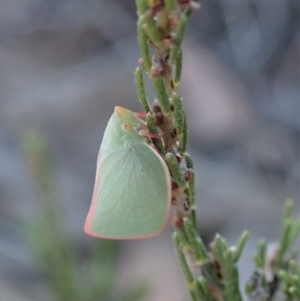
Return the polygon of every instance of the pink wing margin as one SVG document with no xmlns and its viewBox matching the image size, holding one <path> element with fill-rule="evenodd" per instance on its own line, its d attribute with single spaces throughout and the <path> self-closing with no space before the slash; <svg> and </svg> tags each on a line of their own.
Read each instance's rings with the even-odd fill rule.
<svg viewBox="0 0 300 301">
<path fill-rule="evenodd" d="M 100 178 L 100 167 L 101 153 L 100 150 L 98 155 L 97 162 L 97 166 L 96 177 L 95 181 L 94 188 L 91 205 L 85 222 L 84 229 L 85 233 L 89 235 L 97 237 L 91 230 L 91 222 L 94 215 L 96 198 L 98 190 Z"/>
</svg>

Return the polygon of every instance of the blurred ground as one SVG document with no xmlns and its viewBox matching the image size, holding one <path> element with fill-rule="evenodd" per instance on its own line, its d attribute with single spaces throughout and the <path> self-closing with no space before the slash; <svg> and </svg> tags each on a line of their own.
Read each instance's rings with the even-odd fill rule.
<svg viewBox="0 0 300 301">
<path fill-rule="evenodd" d="M 30 129 L 36 129 L 48 139 L 52 156 L 52 169 L 56 179 L 57 195 L 64 212 L 64 227 L 76 245 L 86 248 L 93 243 L 93 239 L 86 237 L 82 229 L 92 193 L 97 153 L 105 126 L 115 105 L 125 106 L 133 110 L 140 110 L 136 94 L 133 75 L 139 57 L 135 35 L 135 12 L 134 1 L 83 0 L 1 0 L 0 5 L 0 300 L 49 300 L 38 280 L 39 272 L 35 270 L 34 259 L 26 245 L 22 230 L 38 213 L 38 201 L 34 182 L 29 175 L 19 144 L 23 135 Z M 247 0 L 203 0 L 201 9 L 192 16 L 184 45 L 184 71 L 180 90 L 186 105 L 190 129 L 190 151 L 195 159 L 198 214 L 201 234 L 208 240 L 218 231 L 234 244 L 244 228 L 251 230 L 251 238 L 246 251 L 248 255 L 254 251 L 256 240 L 262 236 L 272 240 L 279 236 L 281 211 L 286 198 L 294 198 L 298 213 L 300 205 L 300 6 L 297 0 L 269 0 L 263 1 Z M 147 301 L 186 300 L 186 292 L 172 251 L 169 227 L 162 236 L 146 241 L 126 243 L 119 264 L 118 283 L 125 284 L 140 278 L 149 278 L 152 293 Z M 252 264 L 247 260 L 242 260 L 242 282 L 251 274 Z"/>
</svg>

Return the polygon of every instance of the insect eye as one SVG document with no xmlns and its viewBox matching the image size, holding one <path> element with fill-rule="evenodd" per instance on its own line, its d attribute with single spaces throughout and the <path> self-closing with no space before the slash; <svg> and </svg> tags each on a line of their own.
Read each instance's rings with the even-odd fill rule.
<svg viewBox="0 0 300 301">
<path fill-rule="evenodd" d="M 129 124 L 125 123 L 123 124 L 122 125 L 122 129 L 124 132 L 128 132 L 132 130 L 131 126 Z"/>
</svg>

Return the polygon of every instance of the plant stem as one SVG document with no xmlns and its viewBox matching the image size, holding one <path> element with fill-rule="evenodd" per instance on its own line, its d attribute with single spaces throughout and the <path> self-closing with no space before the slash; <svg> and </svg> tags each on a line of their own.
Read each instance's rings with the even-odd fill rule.
<svg viewBox="0 0 300 301">
<path fill-rule="evenodd" d="M 183 58 L 181 46 L 189 17 L 195 8 L 199 6 L 198 1 L 190 0 L 136 0 L 138 15 L 138 40 L 141 56 L 139 61 L 141 66 L 136 69 L 135 78 L 140 101 L 147 114 L 146 122 L 149 132 L 162 135 L 163 139 L 157 138 L 153 139 L 153 144 L 168 166 L 172 180 L 172 203 L 174 210 L 172 222 L 175 229 L 173 236 L 173 242 L 179 265 L 185 280 L 192 301 L 241 301 L 242 297 L 239 289 L 239 278 L 237 264 L 249 235 L 247 231 L 242 234 L 235 248 L 230 247 L 221 235 L 216 235 L 208 250 L 198 234 L 197 227 L 195 205 L 195 185 L 193 160 L 186 150 L 188 142 L 188 130 L 187 119 L 182 99 L 176 91 L 180 83 Z M 295 271 L 295 265 L 290 262 L 284 265 L 285 254 L 295 240 L 300 230 L 300 219 L 292 220 L 290 216 L 293 206 L 288 202 L 284 216 L 284 225 L 276 256 L 268 259 L 266 255 L 268 247 L 264 241 L 260 241 L 258 253 L 254 257 L 258 270 L 246 289 L 250 296 L 259 288 L 263 293 L 260 299 L 271 301 L 278 286 L 278 276 L 286 283 L 286 290 L 287 300 L 293 300 L 300 294 L 299 271 Z M 144 89 L 142 66 L 152 83 L 156 98 L 154 102 L 150 105 Z M 267 283 L 263 270 L 267 264 L 269 269 L 276 269 L 272 282 Z M 277 272 L 284 266 L 293 269 L 292 276 L 284 272 Z"/>
</svg>

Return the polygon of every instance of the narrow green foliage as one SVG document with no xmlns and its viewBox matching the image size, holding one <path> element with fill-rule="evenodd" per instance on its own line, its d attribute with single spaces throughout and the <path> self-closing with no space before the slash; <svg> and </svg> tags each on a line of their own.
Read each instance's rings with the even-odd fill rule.
<svg viewBox="0 0 300 301">
<path fill-rule="evenodd" d="M 205 295 L 202 289 L 202 288 L 198 282 L 196 282 L 196 286 L 195 290 L 196 296 L 198 301 L 205 301 L 206 299 L 205 300 Z"/>
<path fill-rule="evenodd" d="M 179 149 L 181 153 L 185 153 L 186 152 L 188 137 L 188 129 L 186 117 L 186 113 L 184 111 L 182 115 L 183 123 L 183 128 L 182 135 L 179 140 Z"/>
<path fill-rule="evenodd" d="M 281 270 L 278 275 L 280 279 L 284 284 L 283 291 L 285 293 L 286 297 L 291 298 L 287 300 L 296 300 L 294 299 L 295 297 L 297 301 L 298 300 L 300 299 L 300 275 L 299 270 L 294 272 L 292 271 L 289 272 Z"/>
<path fill-rule="evenodd" d="M 233 257 L 233 262 L 235 263 L 239 260 L 245 245 L 249 236 L 249 232 L 248 231 L 244 231 L 241 236 L 239 240 L 235 251 Z"/>
<path fill-rule="evenodd" d="M 254 254 L 253 257 L 255 261 L 257 269 L 258 268 L 263 269 L 265 265 L 265 259 L 267 247 L 266 242 L 262 239 L 261 239 L 258 244 L 258 250 L 257 254 Z"/>
<path fill-rule="evenodd" d="M 175 63 L 178 55 L 181 49 L 175 44 L 174 44 L 171 49 L 170 54 L 170 61 L 173 63 Z"/>
<path fill-rule="evenodd" d="M 265 241 L 261 239 L 259 242 L 258 247 L 258 254 L 260 262 L 260 266 L 257 266 L 263 269 L 266 263 L 266 258 L 267 246 Z"/>
<path fill-rule="evenodd" d="M 186 125 L 186 121 L 185 114 L 182 103 L 182 100 L 177 93 L 173 93 L 172 102 L 173 100 L 174 112 L 175 123 L 177 134 L 177 135 L 181 136 L 184 129 Z"/>
<path fill-rule="evenodd" d="M 237 301 L 241 301 L 241 295 L 239 289 L 238 276 L 238 272 L 237 267 L 234 261 L 234 254 L 231 249 L 227 244 L 224 238 L 217 234 L 212 244 L 211 245 L 211 249 L 214 256 L 220 266 L 222 278 L 224 299 L 226 301 L 236 300 Z"/>
<path fill-rule="evenodd" d="M 286 203 L 283 214 L 283 220 L 286 220 L 290 218 L 292 214 L 293 206 L 293 201 L 289 199 L 286 202 Z"/>
<path fill-rule="evenodd" d="M 194 228 L 192 223 L 191 222 L 188 218 L 184 218 L 184 231 L 188 240 L 192 247 L 193 253 L 196 261 L 195 264 L 197 265 L 201 265 L 204 259 L 207 259 L 207 250 L 201 239 L 199 237 Z"/>
<path fill-rule="evenodd" d="M 284 286 L 283 291 L 285 291 L 287 295 L 289 295 L 297 300 L 300 300 L 300 270 L 295 261 L 294 260 L 290 260 L 287 273 L 286 271 L 280 271 L 279 275 L 280 279 L 284 282 L 285 288 Z"/>
<path fill-rule="evenodd" d="M 185 13 L 183 13 L 180 18 L 176 31 L 173 37 L 173 42 L 174 44 L 172 48 L 171 47 L 170 57 L 170 61 L 173 63 L 175 63 L 180 52 L 181 42 L 182 42 L 186 27 L 187 21 L 187 17 Z"/>
<path fill-rule="evenodd" d="M 181 47 L 178 51 L 177 57 L 175 63 L 175 67 L 174 84 L 175 88 L 177 88 L 179 86 L 181 77 L 182 67 L 182 61 L 183 57 L 182 56 L 182 52 Z"/>
<path fill-rule="evenodd" d="M 199 296 L 198 292 L 194 289 L 189 289 L 191 298 L 192 301 L 202 301 L 199 297 Z"/>
<path fill-rule="evenodd" d="M 235 290 L 234 285 L 236 285 L 233 280 L 234 280 L 233 275 L 233 270 L 234 268 L 230 252 L 227 251 L 224 255 L 224 264 L 223 262 L 224 268 L 223 270 L 224 274 L 224 278 L 225 278 L 227 283 L 226 284 L 224 287 L 224 299 L 227 301 L 235 300 Z"/>
<path fill-rule="evenodd" d="M 187 168 L 194 169 L 194 166 L 193 161 L 191 157 L 188 153 L 185 153 L 184 155 L 186 163 Z"/>
<path fill-rule="evenodd" d="M 139 20 L 137 24 L 137 36 L 139 47 L 143 65 L 147 71 L 148 72 L 150 72 L 152 66 L 152 62 L 150 56 L 147 43 L 147 36 L 142 26 L 143 25 L 142 20 Z"/>
<path fill-rule="evenodd" d="M 277 291 L 281 288 L 287 301 L 294 301 L 299 300 L 300 294 L 300 277 L 299 270 L 293 259 L 293 255 L 288 253 L 291 247 L 294 243 L 300 231 L 299 224 L 299 218 L 293 219 L 292 214 L 293 205 L 291 201 L 287 201 L 283 216 L 283 224 L 281 238 L 279 244 L 268 245 L 262 240 L 259 242 L 258 251 L 254 256 L 254 260 L 257 270 L 252 276 L 246 287 L 246 291 L 249 296 L 255 295 L 259 289 L 259 291 L 263 299 L 260 299 L 270 301 L 276 296 Z"/>
<path fill-rule="evenodd" d="M 153 84 L 155 92 L 156 97 L 164 113 L 168 114 L 170 111 L 170 104 L 168 95 L 167 91 L 163 77 L 159 76 L 153 78 Z"/>
<path fill-rule="evenodd" d="M 178 236 L 177 232 L 174 232 L 172 237 L 174 246 L 176 253 L 178 262 L 180 266 L 186 282 L 187 287 L 189 290 L 191 298 L 194 301 L 198 301 L 197 295 L 196 295 L 194 290 L 195 286 L 195 282 L 192 274 L 189 268 L 184 255 L 181 250 L 181 241 Z"/>
<path fill-rule="evenodd" d="M 146 113 L 151 112 L 151 108 L 147 97 L 145 92 L 143 76 L 143 72 L 141 68 L 139 67 L 137 67 L 135 73 L 135 80 L 139 99 Z"/>
<path fill-rule="evenodd" d="M 293 204 L 289 199 L 286 204 L 285 209 L 283 216 L 283 227 L 281 235 L 279 247 L 278 254 L 276 262 L 277 267 L 280 267 L 282 261 L 285 254 L 293 244 L 299 234 L 300 230 L 300 217 L 294 220 L 291 216 L 292 211 L 293 207 Z"/>
<path fill-rule="evenodd" d="M 290 260 L 289 265 L 289 270 L 296 275 L 298 275 L 300 278 L 300 270 L 295 261 L 294 260 Z"/>
<path fill-rule="evenodd" d="M 238 301 L 242 301 L 242 298 L 239 287 L 239 274 L 237 266 L 236 265 L 234 266 L 233 267 L 231 276 L 232 278 L 231 284 L 235 299 L 234 300 Z"/>
<path fill-rule="evenodd" d="M 142 27 L 145 31 L 147 35 L 156 46 L 158 46 L 160 45 L 162 41 L 162 37 L 160 32 L 156 25 L 156 23 L 152 16 L 142 16 L 141 15 L 140 20 L 142 24 Z"/>
<path fill-rule="evenodd" d="M 289 293 L 295 297 L 296 298 L 298 298 L 295 300 L 300 300 L 300 291 L 298 287 L 292 286 L 294 287 L 290 287 L 289 289 Z"/>
<path fill-rule="evenodd" d="M 198 299 L 196 300 L 203 301 L 207 299 L 205 299 L 206 297 L 204 291 L 203 291 L 201 286 L 199 282 L 197 281 L 196 280 L 195 289 L 197 296 Z"/>
<path fill-rule="evenodd" d="M 214 256 L 218 262 L 222 265 L 224 264 L 224 255 L 226 251 L 226 244 L 224 243 L 224 239 L 218 234 L 216 234 L 215 238 L 213 241 L 211 245 L 211 249 Z"/>
<path fill-rule="evenodd" d="M 136 4 L 138 16 L 141 16 L 143 14 L 149 9 L 148 2 L 147 0 L 136 0 L 135 2 Z"/>
<path fill-rule="evenodd" d="M 292 220 L 289 218 L 287 218 L 283 223 L 283 230 L 281 236 L 280 243 L 280 247 L 278 251 L 277 261 L 276 262 L 278 267 L 279 267 L 282 261 L 283 257 L 285 253 L 289 247 L 289 239 L 292 228 Z"/>
<path fill-rule="evenodd" d="M 293 280 L 291 276 L 285 271 L 280 271 L 279 274 L 279 276 L 283 282 L 284 281 L 287 285 L 291 285 L 293 284 Z"/>
<path fill-rule="evenodd" d="M 223 287 L 222 280 L 219 278 L 218 271 L 216 271 L 216 267 L 212 264 L 212 258 L 209 258 L 209 260 L 205 260 L 202 265 L 201 270 L 205 271 L 205 273 L 204 273 L 208 281 L 215 286 L 221 289 L 223 289 Z M 209 253 L 207 253 L 207 256 L 209 256 Z"/>
<path fill-rule="evenodd" d="M 293 225 L 291 230 L 289 239 L 290 245 L 291 246 L 297 238 L 298 234 L 299 236 L 300 230 L 300 217 L 297 218 L 297 219 L 293 221 Z"/>
<path fill-rule="evenodd" d="M 200 276 L 197 280 L 198 284 L 200 287 L 201 296 L 201 300 L 206 301 L 214 301 L 209 290 L 207 280 L 202 276 Z"/>
<path fill-rule="evenodd" d="M 178 228 L 177 230 L 176 228 L 177 237 L 180 241 L 181 242 L 181 246 L 187 249 L 191 249 L 191 245 L 189 241 L 188 237 L 186 233 L 187 232 L 182 229 L 184 228 Z"/>
<path fill-rule="evenodd" d="M 184 187 L 185 185 L 185 180 L 184 175 L 176 158 L 172 153 L 168 152 L 165 156 L 165 159 L 168 166 L 171 172 L 171 174 L 175 181 L 179 187 Z"/>
<path fill-rule="evenodd" d="M 196 213 L 195 206 L 195 179 L 194 172 L 191 176 L 191 177 L 188 182 L 188 194 L 190 207 L 191 209 L 190 218 L 192 222 L 195 229 L 197 229 Z M 193 162 L 191 156 L 187 153 L 185 153 L 184 156 L 187 168 L 194 170 L 194 167 Z"/>
<path fill-rule="evenodd" d="M 176 9 L 177 1 L 178 0 L 165 0 L 165 10 L 167 13 L 171 12 L 175 7 Z"/>
<path fill-rule="evenodd" d="M 262 266 L 261 265 L 261 263 L 260 258 L 259 258 L 257 253 L 254 253 L 252 256 L 254 262 L 256 267 Z"/>
<path fill-rule="evenodd" d="M 159 134 L 159 132 L 157 127 L 155 124 L 155 120 L 152 114 L 150 113 L 148 113 L 146 119 L 147 129 L 148 127 L 149 132 L 153 134 Z M 159 138 L 152 138 L 153 143 L 159 152 L 163 155 L 165 154 L 165 151 L 164 146 L 161 139 Z"/>
</svg>

